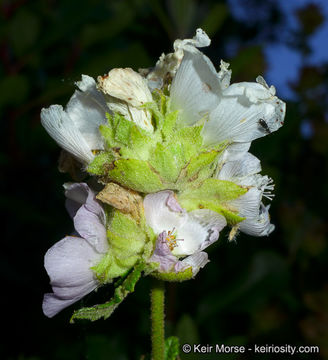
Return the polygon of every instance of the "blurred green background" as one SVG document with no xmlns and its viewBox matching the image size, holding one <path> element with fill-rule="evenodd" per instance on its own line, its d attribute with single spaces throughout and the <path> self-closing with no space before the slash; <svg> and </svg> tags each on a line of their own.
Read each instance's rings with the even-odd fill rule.
<svg viewBox="0 0 328 360">
<path fill-rule="evenodd" d="M 233 82 L 254 80 L 257 75 L 266 73 L 269 65 L 264 51 L 270 42 L 283 43 L 301 56 L 302 62 L 297 78 L 290 84 L 291 98 L 287 103 L 286 123 L 278 132 L 252 143 L 251 152 L 261 159 L 264 173 L 272 177 L 277 185 L 271 208 L 271 218 L 277 229 L 267 238 L 254 238 L 241 234 L 235 243 L 228 243 L 226 232 L 209 250 L 211 262 L 202 270 L 195 280 L 167 287 L 167 335 L 179 335 L 182 343 L 249 345 L 264 344 L 319 345 L 321 354 L 294 355 L 295 359 L 328 359 L 327 217 L 328 85 L 328 64 L 310 65 L 306 60 L 311 54 L 310 39 L 327 19 L 319 6 L 306 4 L 293 15 L 298 20 L 298 27 L 291 29 L 277 1 L 240 1 L 152 0 L 95 1 L 13 0 L 0 2 L 0 52 L 1 176 L 1 201 L 3 235 L 0 255 L 2 336 L 0 344 L 0 358 L 14 360 L 65 359 L 116 360 L 137 359 L 149 353 L 149 295 L 150 283 L 148 278 L 138 283 L 134 294 L 130 295 L 109 320 L 72 325 L 68 323 L 74 305 L 51 320 L 44 317 L 41 308 L 43 293 L 50 290 L 49 281 L 43 266 L 43 256 L 47 249 L 72 231 L 72 223 L 64 207 L 63 183 L 71 179 L 57 171 L 57 163 L 60 149 L 40 125 L 40 109 L 54 103 L 65 105 L 82 73 L 96 77 L 115 67 L 152 67 L 162 52 L 171 52 L 174 39 L 192 37 L 197 27 L 202 27 L 212 39 L 212 46 L 204 51 L 218 67 L 221 58 L 231 63 Z M 243 355 L 181 355 L 181 359 L 272 359 L 280 356 L 247 353 Z M 82 302 L 87 305 L 107 300 L 112 290 L 110 286 L 85 298 Z M 234 7 L 241 7 L 249 21 L 233 16 Z"/>
</svg>

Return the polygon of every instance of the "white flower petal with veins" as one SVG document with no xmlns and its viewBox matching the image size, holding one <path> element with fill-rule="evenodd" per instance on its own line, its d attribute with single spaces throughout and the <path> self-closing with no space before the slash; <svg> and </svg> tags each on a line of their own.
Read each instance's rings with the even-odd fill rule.
<svg viewBox="0 0 328 360">
<path fill-rule="evenodd" d="M 73 155 L 83 163 L 88 163 L 92 161 L 94 157 L 92 150 L 102 150 L 104 146 L 102 137 L 99 131 L 99 125 L 106 123 L 106 111 L 109 111 L 105 103 L 103 95 L 97 92 L 94 79 L 86 75 L 82 75 L 82 80 L 76 84 L 82 91 L 76 90 L 69 102 L 65 110 L 59 105 L 53 105 L 48 108 L 43 108 L 41 112 L 41 123 L 52 138 L 64 149 Z"/>
<path fill-rule="evenodd" d="M 202 134 L 205 146 L 223 142 L 224 141 L 245 143 L 266 135 L 279 129 L 283 124 L 285 113 L 285 104 L 275 96 L 272 88 L 267 88 L 263 85 L 259 83 L 243 83 L 233 84 L 223 91 L 219 102 L 214 110 L 210 113 L 208 122 L 205 125 Z"/>
<path fill-rule="evenodd" d="M 100 259 L 102 255 L 95 251 L 91 245 L 83 239 L 78 237 L 67 237 L 57 243 L 49 249 L 45 256 L 45 267 L 50 278 L 50 282 L 52 286 L 54 293 L 49 294 L 45 294 L 43 305 L 43 310 L 46 316 L 52 317 L 64 308 L 77 301 L 87 294 L 94 290 L 98 284 L 91 269 L 90 268 Z"/>
<path fill-rule="evenodd" d="M 46 316 L 52 317 L 66 307 L 81 299 L 81 298 L 95 289 L 99 283 L 95 277 L 91 267 L 95 265 L 108 250 L 105 221 L 105 214 L 102 208 L 96 199 L 93 191 L 84 183 L 78 184 L 65 184 L 67 198 L 67 205 L 70 215 L 73 217 L 75 228 L 81 237 L 68 236 L 58 242 L 49 249 L 45 256 L 44 266 L 50 278 L 50 283 L 52 287 L 53 293 L 45 294 L 43 304 L 43 310 Z"/>
<path fill-rule="evenodd" d="M 221 166 L 215 177 L 221 180 L 231 181 L 239 185 L 249 187 L 247 193 L 234 200 L 228 202 L 229 206 L 238 213 L 239 216 L 246 218 L 246 219 L 239 223 L 239 229 L 247 234 L 255 236 L 261 236 L 268 235 L 273 231 L 274 227 L 270 222 L 268 211 L 261 202 L 263 195 L 270 199 L 274 196 L 270 193 L 273 188 L 272 181 L 269 177 L 260 175 L 261 167 L 260 161 L 256 157 L 249 153 L 244 153 L 242 157 L 238 160 L 228 161 Z"/>
<path fill-rule="evenodd" d="M 179 68 L 172 82 L 170 90 L 171 106 L 173 110 L 181 110 L 181 114 L 182 120 L 185 125 L 192 125 L 196 123 L 204 117 L 208 116 L 211 111 L 216 107 L 220 99 L 221 89 L 220 81 L 217 73 L 213 65 L 208 58 L 199 51 L 195 52 L 185 51 L 183 59 Z"/>
<path fill-rule="evenodd" d="M 205 252 L 201 251 L 193 254 L 180 261 L 176 262 L 175 269 L 177 272 L 182 271 L 190 267 L 192 268 L 192 272 L 194 277 L 199 271 L 202 268 L 209 262 L 208 258 L 208 254 Z"/>
</svg>

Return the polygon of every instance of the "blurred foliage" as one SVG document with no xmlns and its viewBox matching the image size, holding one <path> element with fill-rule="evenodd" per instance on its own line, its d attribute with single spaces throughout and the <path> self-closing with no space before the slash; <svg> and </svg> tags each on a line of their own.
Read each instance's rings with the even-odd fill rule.
<svg viewBox="0 0 328 360">
<path fill-rule="evenodd" d="M 320 345 L 320 355 L 299 355 L 298 359 L 328 359 L 328 287 L 326 277 L 328 223 L 326 205 L 327 198 L 328 106 L 328 64 L 317 66 L 308 64 L 306 60 L 311 51 L 309 39 L 326 19 L 320 8 L 312 4 L 298 10 L 299 29 L 290 30 L 276 1 L 241 1 L 151 0 L 96 1 L 58 0 L 3 0 L 0 4 L 0 112 L 2 121 L 0 162 L 2 166 L 0 207 L 4 215 L 4 229 L 0 259 L 2 313 L 4 334 L 0 346 L 0 358 L 13 360 L 110 359 L 119 360 L 149 358 L 149 279 L 138 282 L 135 292 L 108 321 L 69 325 L 70 313 L 81 304 L 69 308 L 53 319 L 45 318 L 41 310 L 42 294 L 50 290 L 43 264 L 43 255 L 49 247 L 72 231 L 72 224 L 64 208 L 64 196 L 60 185 L 71 179 L 57 171 L 56 165 L 60 150 L 39 124 L 40 109 L 54 103 L 65 104 L 74 90 L 74 82 L 80 79 L 81 74 L 100 75 L 115 67 L 148 67 L 153 65 L 161 53 L 171 51 L 173 39 L 193 36 L 196 27 L 202 26 L 212 38 L 212 47 L 204 50 L 217 66 L 221 58 L 232 63 L 233 81 L 253 81 L 256 76 L 265 72 L 267 65 L 263 50 L 269 41 L 283 41 L 304 56 L 304 65 L 293 84 L 294 100 L 288 102 L 286 122 L 279 132 L 254 142 L 250 150 L 262 160 L 264 172 L 275 178 L 276 195 L 271 208 L 272 220 L 277 230 L 268 238 L 255 238 L 239 235 L 236 243 L 228 243 L 226 233 L 210 250 L 210 262 L 192 282 L 167 285 L 167 336 L 178 335 L 181 343 L 191 343 L 239 345 L 269 344 Z M 86 305 L 109 300 L 112 289 L 108 287 L 86 297 L 82 302 Z M 255 355 L 247 353 L 242 356 L 222 355 L 219 359 L 255 359 Z M 181 359 L 194 359 L 198 356 L 181 354 Z M 217 359 L 215 354 L 200 356 L 204 359 Z M 271 355 L 261 354 L 260 359 L 272 359 Z M 234 17 L 235 10 L 245 17 Z"/>
</svg>

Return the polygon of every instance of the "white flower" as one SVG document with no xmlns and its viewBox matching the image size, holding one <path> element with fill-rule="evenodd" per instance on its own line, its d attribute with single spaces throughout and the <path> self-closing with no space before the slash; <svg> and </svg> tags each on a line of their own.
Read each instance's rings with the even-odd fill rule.
<svg viewBox="0 0 328 360">
<path fill-rule="evenodd" d="M 63 309 L 79 300 L 84 296 L 94 290 L 99 284 L 92 271 L 91 267 L 97 264 L 103 255 L 108 249 L 105 224 L 105 214 L 102 208 L 95 198 L 95 195 L 87 185 L 83 184 L 66 184 L 67 207 L 71 216 L 73 217 L 75 228 L 80 237 L 72 236 L 68 236 L 58 242 L 48 250 L 45 256 L 44 263 L 46 269 L 49 276 L 53 292 L 44 295 L 43 305 L 42 305 L 45 316 L 52 317 Z"/>
<path fill-rule="evenodd" d="M 228 68 L 229 64 L 221 62 L 221 69 L 218 74 L 209 59 L 193 46 L 189 46 L 184 48 L 184 56 L 173 80 L 170 91 L 171 97 L 171 103 L 173 110 L 180 110 L 183 123 L 187 125 L 193 125 L 202 119 L 206 120 L 202 133 L 204 145 L 214 145 L 226 141 L 231 144 L 238 143 L 246 143 L 245 148 L 252 140 L 266 135 L 276 130 L 283 125 L 283 121 L 285 114 L 285 104 L 275 96 L 275 90 L 273 86 L 269 87 L 262 77 L 258 77 L 255 83 L 243 82 L 229 85 L 231 72 Z"/>
<path fill-rule="evenodd" d="M 259 174 L 261 170 L 260 160 L 251 154 L 249 153 L 244 153 L 241 159 L 229 161 L 219 165 L 219 169 L 216 175 L 217 179 L 230 181 L 248 188 L 247 193 L 234 200 L 229 201 L 229 206 L 233 209 L 237 210 L 239 216 L 247 218 L 237 225 L 241 231 L 247 234 L 255 236 L 268 236 L 274 229 L 274 225 L 270 224 L 269 210 L 269 206 L 265 207 L 262 202 L 262 197 L 264 196 L 271 200 L 273 196 L 271 193 L 274 187 L 271 179 L 267 176 L 263 176 Z"/>
<path fill-rule="evenodd" d="M 65 111 L 61 105 L 53 105 L 48 108 L 43 108 L 41 112 L 41 120 L 42 124 L 51 137 L 64 149 L 73 155 L 80 161 L 86 164 L 92 161 L 94 157 L 93 150 L 104 150 L 103 140 L 99 132 L 99 125 L 107 123 L 106 114 L 109 110 L 106 104 L 104 97 L 96 88 L 96 84 L 93 78 L 82 74 L 82 81 L 75 83 L 81 91 L 76 90 L 67 105 Z"/>
<path fill-rule="evenodd" d="M 214 110 L 210 112 L 208 122 L 206 122 L 202 134 L 204 139 L 204 143 L 208 145 L 222 142 L 227 140 L 231 143 L 235 142 L 240 143 L 250 142 L 255 139 L 266 135 L 277 130 L 283 125 L 283 121 L 285 114 L 285 104 L 275 96 L 275 90 L 273 86 L 269 88 L 262 78 L 258 76 L 257 83 L 250 83 L 246 82 L 233 84 L 228 87 L 223 91 L 219 102 Z"/>
<path fill-rule="evenodd" d="M 117 112 L 147 131 L 153 131 L 153 127 L 151 121 L 151 114 L 148 110 L 139 108 L 143 105 L 153 101 L 152 96 L 148 88 L 146 80 L 139 74 L 134 71 L 130 68 L 114 68 L 107 75 L 98 77 L 98 87 L 100 91 L 107 95 L 106 100 L 108 106 L 113 112 Z"/>
<path fill-rule="evenodd" d="M 203 266 L 207 263 L 207 254 L 201 251 L 207 247 L 218 239 L 219 233 L 226 224 L 225 217 L 210 210 L 196 210 L 188 213 L 180 207 L 172 191 L 167 190 L 152 194 L 147 195 L 144 199 L 144 211 L 147 224 L 150 226 L 158 237 L 155 251 L 151 259 L 154 262 L 160 262 L 160 271 L 169 271 L 174 265 L 176 271 L 180 271 L 188 265 L 193 267 L 194 274 Z M 190 255 L 180 263 L 177 257 Z"/>
</svg>

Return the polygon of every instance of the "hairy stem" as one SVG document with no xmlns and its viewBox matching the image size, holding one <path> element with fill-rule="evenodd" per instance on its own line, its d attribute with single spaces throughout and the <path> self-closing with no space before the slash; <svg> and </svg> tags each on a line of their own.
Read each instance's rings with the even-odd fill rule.
<svg viewBox="0 0 328 360">
<path fill-rule="evenodd" d="M 152 360 L 164 360 L 164 345 L 165 341 L 164 330 L 164 293 L 165 289 L 163 281 L 157 280 L 154 279 L 152 288 L 151 293 L 151 318 L 152 332 L 151 336 L 152 348 Z"/>
</svg>

